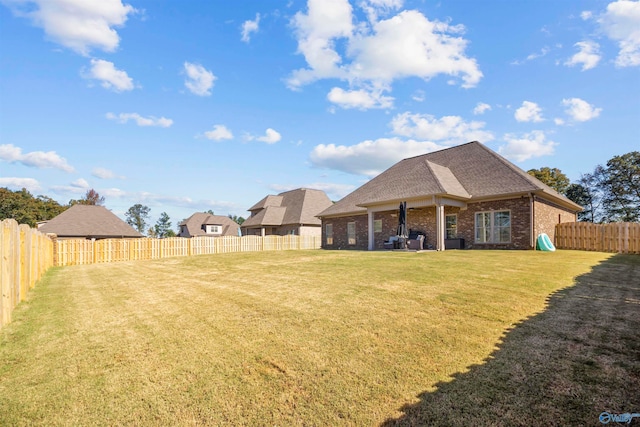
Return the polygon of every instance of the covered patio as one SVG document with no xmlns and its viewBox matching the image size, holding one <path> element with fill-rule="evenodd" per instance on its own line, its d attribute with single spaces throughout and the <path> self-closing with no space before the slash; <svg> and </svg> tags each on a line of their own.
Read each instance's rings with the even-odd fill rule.
<svg viewBox="0 0 640 427">
<path fill-rule="evenodd" d="M 397 200 L 384 203 L 362 204 L 358 205 L 367 209 L 367 224 L 368 250 L 374 250 L 381 247 L 380 242 L 375 240 L 392 237 L 392 233 L 387 236 L 381 230 L 376 232 L 376 222 L 385 220 L 388 225 L 395 217 L 398 224 L 395 236 L 408 240 L 411 230 L 417 230 L 425 232 L 428 245 L 439 251 L 445 250 L 446 226 L 445 218 L 447 213 L 463 211 L 467 209 L 467 204 L 464 200 L 438 195 L 433 195 L 428 197 L 410 200 Z M 399 226 L 402 220 L 401 216 L 404 209 L 404 219 L 405 228 L 404 233 L 399 231 Z M 428 212 L 435 210 L 435 219 Z M 416 213 L 421 212 L 418 219 Z M 399 206 L 406 206 L 403 210 Z M 376 237 L 379 233 L 383 237 Z M 389 230 L 389 225 L 384 229 Z"/>
</svg>

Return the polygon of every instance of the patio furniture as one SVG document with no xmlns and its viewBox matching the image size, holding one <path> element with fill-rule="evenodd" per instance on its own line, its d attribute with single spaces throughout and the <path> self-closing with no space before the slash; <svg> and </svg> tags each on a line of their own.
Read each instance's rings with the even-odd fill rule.
<svg viewBox="0 0 640 427">
<path fill-rule="evenodd" d="M 408 249 L 415 250 L 422 250 L 423 248 L 425 237 L 424 235 L 418 235 L 417 238 L 408 240 Z"/>
<path fill-rule="evenodd" d="M 415 249 L 419 250 L 427 248 L 426 233 L 422 231 L 410 229 L 409 234 L 408 245 L 410 249 Z"/>
</svg>

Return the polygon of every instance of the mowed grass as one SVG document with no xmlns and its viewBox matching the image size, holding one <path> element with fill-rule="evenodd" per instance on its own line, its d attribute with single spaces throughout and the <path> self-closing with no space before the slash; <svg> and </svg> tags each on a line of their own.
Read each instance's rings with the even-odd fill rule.
<svg viewBox="0 0 640 427">
<path fill-rule="evenodd" d="M 546 253 L 530 251 L 455 251 L 420 253 L 327 251 L 316 250 L 214 255 L 60 268 L 52 269 L 14 313 L 14 321 L 0 331 L 0 425 L 303 425 L 307 426 L 366 425 L 454 425 L 461 421 L 473 425 L 531 425 L 545 419 L 537 407 L 527 408 L 510 401 L 507 378 L 516 386 L 534 383 L 544 393 L 554 386 L 561 387 L 544 400 L 551 410 L 551 424 L 564 424 L 557 414 L 575 413 L 594 426 L 609 394 L 618 406 L 628 405 L 628 395 L 615 390 L 622 375 L 639 385 L 640 371 L 637 316 L 640 305 L 640 257 L 569 251 Z M 621 351 L 607 353 L 608 361 L 581 362 L 581 350 L 562 354 L 561 346 L 580 346 L 582 338 L 562 329 L 578 315 L 561 308 L 545 327 L 521 335 L 509 349 L 510 358 L 501 357 L 502 348 L 519 329 L 547 314 L 550 294 L 581 287 L 590 276 L 598 283 L 610 283 L 607 296 L 574 298 L 578 312 L 589 311 L 593 300 L 610 299 L 611 314 L 590 339 Z M 577 362 L 583 370 L 598 369 L 600 363 L 616 365 L 615 381 L 599 378 L 587 407 L 572 407 L 571 388 L 581 384 L 582 376 L 568 377 L 558 386 L 556 363 L 571 370 Z M 480 366 L 493 366 L 492 370 L 466 378 Z M 459 407 L 474 415 L 470 419 L 460 418 Z M 528 370 L 517 363 L 540 364 Z M 476 415 L 472 411 L 479 403 L 484 408 Z M 554 327 L 567 335 L 557 339 Z M 608 274 L 595 274 L 606 265 Z M 463 386 L 444 392 L 455 384 Z M 542 352 L 554 357 L 537 357 Z"/>
</svg>

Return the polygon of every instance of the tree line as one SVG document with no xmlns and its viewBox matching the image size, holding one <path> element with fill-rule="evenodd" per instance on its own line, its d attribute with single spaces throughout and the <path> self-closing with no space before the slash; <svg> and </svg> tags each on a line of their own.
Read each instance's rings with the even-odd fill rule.
<svg viewBox="0 0 640 427">
<path fill-rule="evenodd" d="M 583 207 L 583 211 L 578 213 L 578 220 L 596 223 L 621 222 L 640 222 L 640 151 L 634 151 L 623 155 L 613 157 L 604 165 L 597 165 L 592 172 L 582 174 L 578 180 L 571 183 L 567 176 L 558 169 L 546 167 L 528 170 L 528 173 Z"/>
<path fill-rule="evenodd" d="M 46 221 L 55 217 L 75 204 L 104 206 L 105 198 L 93 189 L 88 190 L 81 199 L 71 199 L 68 204 L 63 205 L 47 196 L 42 195 L 34 196 L 24 188 L 21 190 L 15 191 L 0 187 L 0 220 L 12 218 L 21 224 L 26 224 L 35 228 L 38 222 Z M 166 212 L 162 212 L 157 222 L 152 226 L 149 222 L 151 208 L 141 204 L 133 204 L 125 214 L 126 222 L 138 231 L 151 237 L 163 238 L 176 236 L 176 232 L 171 229 L 172 223 L 169 216 Z M 227 216 L 237 223 L 242 224 L 245 218 L 234 215 Z M 210 209 L 207 213 L 214 214 Z"/>
</svg>

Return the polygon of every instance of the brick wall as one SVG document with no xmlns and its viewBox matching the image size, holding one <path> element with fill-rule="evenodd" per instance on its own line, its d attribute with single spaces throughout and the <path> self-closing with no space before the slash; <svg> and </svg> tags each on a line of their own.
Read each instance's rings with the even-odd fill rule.
<svg viewBox="0 0 640 427">
<path fill-rule="evenodd" d="M 457 237 L 465 239 L 465 249 L 532 249 L 531 242 L 530 200 L 528 196 L 518 198 L 483 202 L 469 203 L 465 211 L 455 207 L 445 207 L 445 215 L 457 214 Z M 328 249 L 353 249 L 366 250 L 368 246 L 367 223 L 368 219 L 366 214 L 362 215 L 339 218 L 323 219 L 322 242 L 322 247 Z M 475 213 L 480 212 L 503 211 L 510 211 L 511 219 L 511 239 L 510 243 L 490 244 L 475 243 Z M 541 199 L 537 198 L 535 202 L 535 212 L 536 216 L 534 236 L 544 232 L 553 240 L 555 231 L 555 224 L 559 222 L 575 222 L 575 214 Z M 407 232 L 411 229 L 425 232 L 427 245 L 435 248 L 436 240 L 436 207 L 427 207 L 407 210 Z M 374 220 L 382 220 L 382 231 L 374 235 L 374 249 L 383 249 L 383 242 L 391 236 L 395 235 L 398 223 L 398 210 L 374 213 Z M 347 245 L 347 222 L 356 222 L 356 245 Z M 324 225 L 329 223 L 333 224 L 333 245 L 326 245 L 326 229 Z"/>
<path fill-rule="evenodd" d="M 537 236 L 542 233 L 546 233 L 550 238 L 552 242 L 555 242 L 555 225 L 559 223 L 568 222 L 573 222 L 577 221 L 577 216 L 576 214 L 543 199 L 537 197 L 534 199 L 535 221 L 535 228 L 534 235 Z"/>
<path fill-rule="evenodd" d="M 368 250 L 368 217 L 365 213 L 364 215 L 351 216 L 336 218 L 324 218 L 322 222 L 322 249 L 347 249 Z M 348 244 L 347 225 L 350 222 L 356 222 L 356 244 L 352 245 Z M 333 224 L 333 244 L 327 246 L 326 233 L 326 224 Z"/>
<path fill-rule="evenodd" d="M 531 249 L 530 210 L 530 202 L 528 197 L 521 197 L 521 198 L 493 201 L 473 203 L 469 203 L 467 210 L 463 210 L 458 213 L 458 237 L 465 238 L 465 248 L 474 249 Z M 475 243 L 475 214 L 479 212 L 504 211 L 506 210 L 511 212 L 511 243 L 487 244 Z"/>
</svg>

